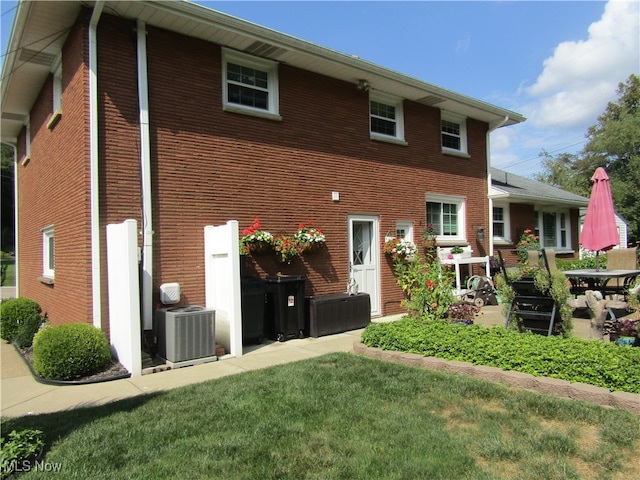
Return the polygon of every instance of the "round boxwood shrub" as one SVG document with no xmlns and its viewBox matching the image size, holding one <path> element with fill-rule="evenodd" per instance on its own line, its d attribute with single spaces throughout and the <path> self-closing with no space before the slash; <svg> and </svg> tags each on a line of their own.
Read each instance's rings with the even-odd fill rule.
<svg viewBox="0 0 640 480">
<path fill-rule="evenodd" d="M 14 340 L 15 345 L 20 348 L 25 348 L 31 346 L 35 335 L 47 319 L 39 315 L 35 316 L 26 317 L 20 326 Z"/>
<path fill-rule="evenodd" d="M 25 323 L 29 325 L 28 330 L 32 329 L 34 325 L 40 325 L 42 321 L 41 314 L 41 309 L 38 303 L 28 298 L 21 297 L 4 300 L 0 306 L 0 338 L 10 342 L 14 340 L 20 332 L 21 328 Z M 37 331 L 37 327 L 33 332 Z M 31 338 L 34 338 L 32 333 Z"/>
<path fill-rule="evenodd" d="M 75 380 L 98 372 L 112 360 L 109 343 L 102 331 L 88 324 L 77 323 L 46 327 L 40 330 L 35 336 L 33 342 L 33 369 L 39 376 L 53 380 Z"/>
</svg>

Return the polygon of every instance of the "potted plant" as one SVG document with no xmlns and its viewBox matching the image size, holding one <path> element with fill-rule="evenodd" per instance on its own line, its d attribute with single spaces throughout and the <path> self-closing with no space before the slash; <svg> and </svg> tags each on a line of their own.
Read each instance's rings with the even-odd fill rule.
<svg viewBox="0 0 640 480">
<path fill-rule="evenodd" d="M 307 225 L 303 224 L 298 224 L 298 230 L 294 235 L 294 240 L 302 253 L 311 253 L 316 252 L 326 239 L 322 229 L 313 227 L 311 226 L 313 222 L 309 221 Z"/>
<path fill-rule="evenodd" d="M 451 250 L 452 258 L 456 259 L 460 259 L 462 256 L 463 251 L 464 251 L 462 247 L 458 246 L 454 246 Z"/>
<path fill-rule="evenodd" d="M 272 250 L 274 240 L 272 234 L 267 231 L 262 230 L 261 227 L 259 218 L 255 218 L 252 225 L 242 231 L 242 237 L 239 242 L 241 255 L 262 254 Z"/>
<path fill-rule="evenodd" d="M 640 319 L 624 318 L 613 321 L 607 321 L 604 323 L 603 332 L 609 334 L 611 340 L 615 341 L 616 345 L 627 346 L 640 346 L 638 336 L 640 325 Z"/>
<path fill-rule="evenodd" d="M 467 302 L 456 302 L 458 303 L 451 304 L 448 310 L 449 319 L 451 323 L 457 324 L 470 325 L 474 323 L 473 320 L 480 310 L 477 306 Z"/>
<path fill-rule="evenodd" d="M 525 229 L 518 242 L 516 245 L 516 249 L 519 263 L 523 264 L 527 263 L 528 257 L 527 251 L 532 250 L 540 250 L 541 246 L 539 239 L 530 229 Z"/>
<path fill-rule="evenodd" d="M 406 239 L 394 237 L 386 241 L 383 247 L 383 252 L 390 257 L 395 262 L 412 261 L 416 258 L 417 248 L 414 243 Z"/>
<path fill-rule="evenodd" d="M 281 263 L 290 264 L 292 260 L 301 255 L 301 251 L 296 242 L 290 238 L 284 235 L 278 235 L 274 237 L 273 244 L 273 248 L 277 256 L 277 260 Z"/>
</svg>

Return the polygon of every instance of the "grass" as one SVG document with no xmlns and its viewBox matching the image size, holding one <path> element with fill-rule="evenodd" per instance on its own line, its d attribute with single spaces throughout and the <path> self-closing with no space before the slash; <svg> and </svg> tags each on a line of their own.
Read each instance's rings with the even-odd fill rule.
<svg viewBox="0 0 640 480">
<path fill-rule="evenodd" d="M 15 263 L 8 263 L 7 261 L 6 265 L 3 261 L 3 267 L 7 266 L 6 267 L 5 278 L 3 282 L 2 281 L 2 286 L 15 286 Z"/>
<path fill-rule="evenodd" d="M 23 478 L 106 479 L 168 478 L 283 479 L 592 479 L 639 478 L 640 470 L 636 463 L 640 452 L 640 419 L 630 413 L 513 389 L 484 381 L 338 353 L 257 371 L 249 372 L 157 394 L 145 395 L 101 406 L 51 414 L 2 420 L 2 432 L 33 427 L 44 430 L 47 442 L 45 463 L 60 466 L 60 473 L 31 472 Z"/>
</svg>

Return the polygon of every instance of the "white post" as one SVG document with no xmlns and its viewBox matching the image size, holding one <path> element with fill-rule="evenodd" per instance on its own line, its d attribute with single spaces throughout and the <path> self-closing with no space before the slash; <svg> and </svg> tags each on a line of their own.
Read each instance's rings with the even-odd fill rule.
<svg viewBox="0 0 640 480">
<path fill-rule="evenodd" d="M 233 220 L 222 226 L 206 226 L 204 230 L 205 252 L 205 281 L 206 307 L 215 309 L 216 333 L 216 342 L 222 344 L 231 355 L 238 357 L 242 355 L 242 335 L 240 269 L 239 246 L 239 230 L 237 221 Z"/>
<path fill-rule="evenodd" d="M 120 224 L 107 225 L 107 255 L 109 302 L 109 313 L 111 346 L 121 364 L 134 376 L 140 376 L 142 372 L 140 304 L 138 271 L 137 222 L 133 220 L 127 220 Z"/>
</svg>

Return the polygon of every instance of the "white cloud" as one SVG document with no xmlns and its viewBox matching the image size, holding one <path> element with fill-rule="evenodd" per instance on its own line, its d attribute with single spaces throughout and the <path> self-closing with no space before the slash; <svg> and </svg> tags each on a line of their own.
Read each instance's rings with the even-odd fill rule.
<svg viewBox="0 0 640 480">
<path fill-rule="evenodd" d="M 556 127 L 585 129 L 597 120 L 597 116 L 603 112 L 608 102 L 616 98 L 617 84 L 626 80 L 630 74 L 640 71 L 639 36 L 639 5 L 638 1 L 618 0 L 610 0 L 607 4 L 600 20 L 591 24 L 588 30 L 589 35 L 587 40 L 563 42 L 556 47 L 552 56 L 546 59 L 543 64 L 543 70 L 534 85 L 525 90 L 533 101 L 523 110 L 529 118 L 531 127 Z"/>
</svg>

